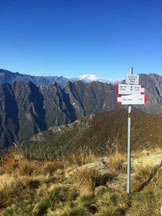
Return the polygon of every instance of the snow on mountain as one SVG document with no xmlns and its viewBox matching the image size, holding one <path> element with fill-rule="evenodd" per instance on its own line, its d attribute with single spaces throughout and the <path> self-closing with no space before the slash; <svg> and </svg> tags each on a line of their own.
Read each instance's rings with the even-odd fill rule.
<svg viewBox="0 0 162 216">
<path fill-rule="evenodd" d="M 80 81 L 81 80 L 89 82 L 90 80 L 90 82 L 93 81 L 99 81 L 100 80 L 96 75 L 92 74 L 84 74 L 86 75 L 82 75 L 78 77 Z"/>
<path fill-rule="evenodd" d="M 114 80 L 110 78 L 111 79 L 104 80 L 101 82 L 105 82 L 111 84 L 117 84 L 121 82 L 118 80 Z"/>
<path fill-rule="evenodd" d="M 120 82 L 121 81 L 110 79 L 112 78 L 106 79 L 102 79 L 98 77 L 94 74 L 83 74 L 85 75 L 81 75 L 78 77 L 78 81 L 79 80 L 86 82 L 99 81 L 100 82 L 112 84 L 116 84 Z"/>
</svg>

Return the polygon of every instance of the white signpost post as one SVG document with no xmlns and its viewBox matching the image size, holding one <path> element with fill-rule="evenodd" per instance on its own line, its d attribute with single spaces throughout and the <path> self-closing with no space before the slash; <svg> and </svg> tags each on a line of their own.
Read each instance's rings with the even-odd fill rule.
<svg viewBox="0 0 162 216">
<path fill-rule="evenodd" d="M 146 103 L 147 99 L 147 98 L 144 93 L 144 87 L 143 85 L 139 85 L 139 75 L 133 75 L 133 69 L 131 66 L 130 70 L 130 74 L 127 74 L 126 77 L 126 84 L 120 84 L 116 86 L 116 89 L 115 89 L 118 94 L 117 97 L 117 104 L 126 105 L 128 105 L 128 155 L 127 174 L 127 193 L 129 194 L 131 191 L 131 113 L 132 105 L 141 105 Z"/>
</svg>

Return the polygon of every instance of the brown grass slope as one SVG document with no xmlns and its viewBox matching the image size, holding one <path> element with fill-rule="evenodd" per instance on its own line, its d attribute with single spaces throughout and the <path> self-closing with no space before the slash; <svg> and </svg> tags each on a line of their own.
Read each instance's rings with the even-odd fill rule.
<svg viewBox="0 0 162 216">
<path fill-rule="evenodd" d="M 127 110 L 114 110 L 95 115 L 93 118 L 86 117 L 78 121 L 66 126 L 50 128 L 51 129 L 38 135 L 33 139 L 22 143 L 23 148 L 26 148 L 27 153 L 32 157 L 44 157 L 53 158 L 75 152 L 85 150 L 90 151 L 98 155 L 104 155 L 105 151 L 111 153 L 115 151 L 126 152 L 127 148 L 127 122 L 128 117 Z M 132 118 L 131 139 L 132 150 L 140 151 L 144 149 L 150 149 L 162 146 L 162 115 L 155 115 L 147 114 L 141 111 L 137 110 L 133 110 L 132 114 Z"/>
</svg>

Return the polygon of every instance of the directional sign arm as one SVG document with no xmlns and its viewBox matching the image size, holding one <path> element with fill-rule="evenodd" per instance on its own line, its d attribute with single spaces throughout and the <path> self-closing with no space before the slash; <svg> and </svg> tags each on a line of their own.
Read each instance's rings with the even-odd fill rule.
<svg viewBox="0 0 162 216">
<path fill-rule="evenodd" d="M 139 94 L 144 94 L 144 90 L 145 90 L 143 85 L 134 85 L 124 84 L 120 84 L 118 85 L 117 85 L 115 89 L 118 94 L 126 95 L 131 94 L 136 94 L 134 95 Z"/>
<path fill-rule="evenodd" d="M 142 104 L 141 105 L 146 103 L 147 101 L 147 97 L 143 94 L 139 95 L 118 95 L 117 98 L 117 104 L 128 105 L 138 105 Z"/>
</svg>

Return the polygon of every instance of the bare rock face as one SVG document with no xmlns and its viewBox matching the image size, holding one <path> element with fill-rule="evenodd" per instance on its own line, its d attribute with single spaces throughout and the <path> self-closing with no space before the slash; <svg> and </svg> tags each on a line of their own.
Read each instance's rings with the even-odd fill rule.
<svg viewBox="0 0 162 216">
<path fill-rule="evenodd" d="M 80 81 L 78 81 L 73 83 L 69 82 L 65 86 L 64 90 L 69 96 L 70 102 L 73 106 L 75 113 L 75 114 L 78 118 L 85 115 L 89 115 L 93 113 L 97 113 L 102 112 L 107 110 L 111 110 L 117 108 L 115 86 L 110 84 L 107 84 L 99 82 L 84 83 Z"/>
<path fill-rule="evenodd" d="M 6 147 L 10 145 L 16 141 L 21 141 L 29 138 L 33 135 L 41 131 L 47 130 L 50 126 L 55 125 L 67 124 L 76 119 L 73 116 L 69 110 L 69 104 L 65 97 L 63 92 L 61 88 L 56 84 L 52 86 L 39 88 L 31 82 L 23 83 L 15 82 L 11 84 L 0 84 L 0 101 L 1 99 L 0 108 L 0 128 L 1 148 Z"/>
<path fill-rule="evenodd" d="M 156 74 L 150 74 L 148 75 L 144 74 L 140 74 L 140 78 L 139 83 L 145 87 L 145 93 L 148 99 L 147 103 L 145 105 L 141 106 L 137 106 L 137 108 L 139 108 L 144 111 L 151 114 L 151 113 L 154 114 L 162 113 L 162 76 L 160 76 Z"/>
</svg>

